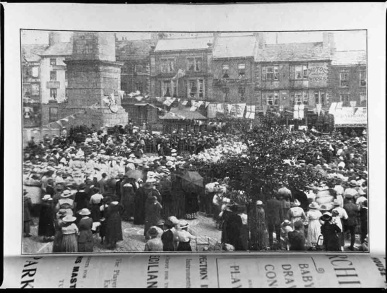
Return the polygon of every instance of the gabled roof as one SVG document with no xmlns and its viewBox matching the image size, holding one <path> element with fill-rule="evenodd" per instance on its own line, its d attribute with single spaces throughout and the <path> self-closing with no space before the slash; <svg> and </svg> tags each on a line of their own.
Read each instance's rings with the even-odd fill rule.
<svg viewBox="0 0 387 293">
<path fill-rule="evenodd" d="M 65 56 L 72 55 L 73 47 L 73 46 L 72 42 L 59 42 L 61 43 L 57 43 L 49 47 L 41 54 L 39 55 L 44 56 Z"/>
<path fill-rule="evenodd" d="M 151 49 L 151 46 L 156 45 L 157 41 L 158 40 L 153 40 L 150 39 L 146 40 L 131 40 L 117 41 L 116 44 L 116 57 L 118 61 L 123 60 L 137 60 L 143 58 L 147 58 Z"/>
<path fill-rule="evenodd" d="M 207 49 L 208 47 L 208 43 L 213 43 L 213 37 L 204 37 L 196 38 L 192 37 L 194 38 L 189 38 L 163 39 L 159 40 L 156 46 L 155 51 L 155 52 L 164 51 L 170 51 L 191 50 L 200 50 Z"/>
<path fill-rule="evenodd" d="M 213 59 L 220 58 L 225 58 L 246 57 L 254 57 L 254 50 L 256 43 L 256 38 L 253 36 L 233 36 L 235 37 L 229 36 L 231 37 L 219 37 L 216 42 L 213 52 Z"/>
<path fill-rule="evenodd" d="M 329 60 L 331 59 L 330 53 L 329 49 L 323 47 L 323 42 L 309 42 L 307 43 L 294 43 L 272 44 L 266 44 L 263 49 L 258 49 L 255 60 L 256 62 L 297 61 Z"/>
<path fill-rule="evenodd" d="M 163 117 L 160 117 L 160 119 L 165 120 L 183 120 L 182 116 L 183 117 L 186 119 L 206 120 L 207 118 L 198 112 L 196 111 L 190 111 L 189 108 L 184 109 L 172 108 L 171 108 L 170 112 L 166 113 Z M 172 113 L 176 114 L 178 116 L 174 116 Z"/>
<path fill-rule="evenodd" d="M 351 65 L 365 65 L 366 63 L 366 51 L 360 50 L 355 50 L 353 51 L 337 51 L 334 53 L 332 61 L 332 65 L 340 66 Z"/>
<path fill-rule="evenodd" d="M 46 44 L 24 44 L 21 49 L 22 51 L 22 57 L 28 62 L 39 62 L 41 58 L 39 55 L 45 51 L 47 49 L 48 45 Z"/>
</svg>

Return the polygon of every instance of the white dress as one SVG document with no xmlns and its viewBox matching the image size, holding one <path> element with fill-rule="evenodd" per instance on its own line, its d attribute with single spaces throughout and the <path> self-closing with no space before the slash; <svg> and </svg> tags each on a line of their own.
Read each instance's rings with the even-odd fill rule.
<svg viewBox="0 0 387 293">
<path fill-rule="evenodd" d="M 307 242 L 307 246 L 311 247 L 313 243 L 317 243 L 318 238 L 321 233 L 321 224 L 319 220 L 322 215 L 322 213 L 318 210 L 311 209 L 307 214 L 308 224 Z"/>
</svg>

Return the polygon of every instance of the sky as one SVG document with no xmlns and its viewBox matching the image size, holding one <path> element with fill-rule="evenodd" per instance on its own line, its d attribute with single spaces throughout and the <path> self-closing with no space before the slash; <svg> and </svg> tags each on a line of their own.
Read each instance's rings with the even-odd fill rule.
<svg viewBox="0 0 387 293">
<path fill-rule="evenodd" d="M 363 31 L 333 31 L 337 51 L 358 50 L 366 50 L 366 31 L 362 30 Z M 266 37 L 266 43 L 271 44 L 277 43 L 304 42 L 322 42 L 322 31 L 319 32 L 271 32 L 265 33 Z M 48 31 L 37 31 L 29 30 L 27 31 L 22 31 L 22 44 L 48 44 Z M 125 36 L 129 40 L 150 39 L 150 33 L 129 33 L 119 32 L 115 35 L 120 39 Z M 69 41 L 72 32 L 63 31 L 61 35 L 64 42 Z M 222 33 L 222 35 L 235 35 L 235 33 Z M 239 33 L 239 35 L 244 34 L 252 34 L 250 33 Z M 203 35 L 208 35 L 208 33 Z"/>
</svg>

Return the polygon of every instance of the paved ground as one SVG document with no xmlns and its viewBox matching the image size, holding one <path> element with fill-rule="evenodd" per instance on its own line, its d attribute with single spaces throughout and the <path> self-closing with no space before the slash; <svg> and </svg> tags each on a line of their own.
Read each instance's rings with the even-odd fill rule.
<svg viewBox="0 0 387 293">
<path fill-rule="evenodd" d="M 191 246 L 193 251 L 203 251 L 206 247 L 210 250 L 219 251 L 219 244 L 221 236 L 221 232 L 216 227 L 212 218 L 206 217 L 199 213 L 197 219 L 191 220 L 187 220 L 189 224 L 189 230 L 193 235 L 197 236 L 197 241 L 191 241 Z M 124 240 L 117 243 L 117 247 L 113 250 L 106 249 L 100 242 L 99 235 L 94 235 L 94 253 L 100 253 L 125 252 L 139 252 L 144 251 L 145 241 L 143 234 L 143 225 L 135 225 L 130 222 L 123 222 L 122 223 L 123 236 Z M 35 217 L 33 226 L 31 226 L 31 231 L 32 237 L 27 238 L 23 238 L 23 253 L 28 254 L 37 254 L 52 253 L 52 242 L 42 242 L 41 238 L 37 236 L 37 225 L 38 219 Z M 357 234 L 356 245 L 354 246 L 359 246 L 359 239 Z M 346 246 L 349 246 L 349 239 L 346 239 Z"/>
</svg>

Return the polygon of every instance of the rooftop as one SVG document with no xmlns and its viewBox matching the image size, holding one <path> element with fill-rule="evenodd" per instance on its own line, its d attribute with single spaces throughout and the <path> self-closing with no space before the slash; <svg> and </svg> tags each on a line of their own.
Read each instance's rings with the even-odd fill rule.
<svg viewBox="0 0 387 293">
<path fill-rule="evenodd" d="M 39 55 L 44 56 L 65 56 L 72 55 L 73 47 L 73 46 L 72 42 L 59 42 L 61 43 L 57 43 L 49 47 L 41 54 Z"/>
<path fill-rule="evenodd" d="M 140 58 L 145 58 L 149 56 L 149 53 L 151 49 L 151 46 L 156 45 L 157 41 L 158 40 L 154 40 L 149 39 L 145 40 L 129 40 L 117 41 L 116 44 L 116 56 L 118 61 L 125 60 L 136 60 Z"/>
<path fill-rule="evenodd" d="M 173 38 L 163 39 L 159 40 L 156 46 L 155 51 L 155 52 L 164 51 L 169 51 L 192 50 L 200 50 L 207 49 L 208 47 L 208 43 L 213 43 L 213 37 L 203 37 L 199 38 L 181 38 L 171 39 Z"/>
<path fill-rule="evenodd" d="M 171 108 L 170 112 L 166 113 L 163 117 L 160 117 L 160 119 L 167 120 L 183 120 L 182 116 L 183 117 L 185 117 L 187 119 L 206 120 L 207 118 L 198 112 L 196 111 L 190 111 L 189 108 L 181 109 L 175 108 Z M 172 115 L 174 114 L 178 115 L 176 116 Z"/>
<path fill-rule="evenodd" d="M 216 42 L 213 52 L 213 58 L 225 58 L 246 57 L 250 57 L 248 56 L 254 57 L 254 51 L 256 43 L 256 38 L 253 36 L 237 36 L 231 37 L 219 37 Z"/>
<path fill-rule="evenodd" d="M 39 55 L 42 53 L 47 49 L 48 45 L 46 44 L 23 44 L 21 50 L 22 48 L 22 55 L 27 62 L 39 62 L 41 58 Z"/>
<path fill-rule="evenodd" d="M 255 61 L 260 62 L 292 61 L 302 61 L 325 60 L 329 60 L 331 59 L 329 50 L 324 48 L 322 42 L 311 42 L 307 43 L 294 43 L 272 44 L 266 44 L 264 48 L 257 50 L 257 53 L 255 57 Z"/>
<path fill-rule="evenodd" d="M 332 60 L 332 65 L 340 66 L 341 65 L 365 65 L 366 63 L 366 51 L 360 50 L 356 50 L 352 51 L 339 51 L 335 52 L 335 53 Z"/>
</svg>

